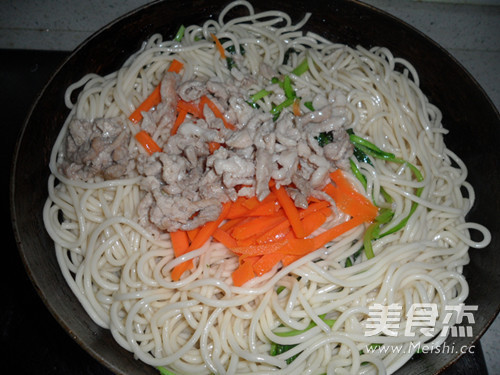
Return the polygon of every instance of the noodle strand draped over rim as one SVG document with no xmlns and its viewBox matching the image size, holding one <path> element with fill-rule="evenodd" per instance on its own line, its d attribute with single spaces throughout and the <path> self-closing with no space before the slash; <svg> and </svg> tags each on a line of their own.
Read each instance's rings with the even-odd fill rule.
<svg viewBox="0 0 500 375">
<path fill-rule="evenodd" d="M 110 330 L 119 345 L 132 352 L 140 360 L 153 366 L 165 366 L 180 374 L 275 374 L 395 372 L 412 356 L 412 343 L 426 342 L 430 339 L 417 331 L 414 337 L 404 337 L 405 319 L 403 315 L 398 337 L 364 334 L 369 305 L 374 304 L 400 304 L 404 312 L 414 303 L 436 303 L 440 312 L 436 327 L 443 327 L 444 306 L 464 303 L 470 290 L 461 272 L 469 260 L 468 249 L 485 247 L 491 239 L 488 230 L 481 225 L 465 222 L 465 216 L 474 203 L 474 190 L 466 181 L 467 169 L 458 156 L 445 147 L 441 113 L 420 90 L 418 75 L 410 63 L 394 56 L 385 47 L 355 48 L 330 42 L 312 32 L 304 33 L 302 29 L 310 14 L 296 24 L 282 11 L 255 13 L 250 3 L 238 0 L 222 11 L 218 20 L 186 27 L 182 43 L 154 35 L 116 72 L 104 77 L 90 74 L 68 88 L 65 101 L 71 112 L 56 142 L 50 163 L 49 196 L 43 212 L 46 227 L 54 242 L 60 268 L 69 286 L 96 324 Z M 238 265 L 238 258 L 220 243 L 213 241 L 196 250 L 175 259 L 169 233 L 152 234 L 137 223 L 137 207 L 143 195 L 138 178 L 93 182 L 72 181 L 57 170 L 57 159 L 69 122 L 73 117 L 91 120 L 104 117 L 121 117 L 132 131 L 137 131 L 127 118 L 158 84 L 173 58 L 184 61 L 183 80 L 218 77 L 223 81 L 238 71 L 228 71 L 210 36 L 212 32 L 231 41 L 236 47 L 245 49 L 244 66 L 256 79 L 252 94 L 264 88 L 264 77 L 259 77 L 259 65 L 264 61 L 282 74 L 289 74 L 303 59 L 307 59 L 310 70 L 293 81 L 303 97 L 321 94 L 327 97 L 337 89 L 346 93 L 349 120 L 356 134 L 418 167 L 425 179 L 421 182 L 415 181 L 406 165 L 373 160 L 373 164 L 353 161 L 366 178 L 368 197 L 377 201 L 383 189 L 393 197 L 394 222 L 398 223 L 409 214 L 413 201 L 419 205 L 405 227 L 373 242 L 374 257 L 368 260 L 363 254 L 348 268 L 344 260 L 358 251 L 365 228 L 361 225 L 325 247 L 303 257 L 286 267 L 278 268 L 239 287 L 232 285 L 231 274 Z M 177 282 L 169 278 L 174 266 L 192 258 L 196 267 Z M 365 353 L 366 347 L 373 343 L 404 346 L 402 353 Z M 231 7 L 246 6 L 249 15 L 241 18 L 226 19 Z M 276 356 L 270 356 L 271 343 L 296 346 Z M 304 330 L 313 323 L 314 327 L 297 336 L 283 336 L 276 333 L 284 329 Z M 470 230 L 481 231 L 483 238 L 479 243 L 471 240 Z M 273 107 L 268 97 L 261 101 L 263 110 L 270 111 Z M 321 231 L 346 219 L 335 216 Z M 428 345 L 440 345 L 445 338 L 438 335 Z M 365 191 L 353 175 L 348 179 L 361 191 Z M 284 63 L 287 48 L 297 51 Z M 330 326 L 321 317 L 325 315 L 336 322 Z M 77 90 L 79 94 L 75 104 L 70 99 Z M 424 188 L 420 197 L 414 194 L 418 187 Z"/>
</svg>

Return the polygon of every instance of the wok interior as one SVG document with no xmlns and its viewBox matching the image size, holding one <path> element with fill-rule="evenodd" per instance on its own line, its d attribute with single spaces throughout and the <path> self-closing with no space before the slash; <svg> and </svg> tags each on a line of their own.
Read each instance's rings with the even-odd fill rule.
<svg viewBox="0 0 500 375">
<path fill-rule="evenodd" d="M 165 38 L 172 37 L 180 24 L 199 24 L 208 17 L 216 17 L 227 1 L 196 2 L 189 8 L 177 2 L 162 2 L 150 4 L 124 16 L 102 29 L 73 52 L 54 75 L 34 105 L 17 146 L 11 183 L 14 227 L 23 260 L 35 286 L 49 309 L 61 324 L 91 355 L 118 374 L 157 374 L 154 369 L 136 360 L 116 343 L 109 332 L 96 326 L 84 311 L 62 277 L 54 254 L 52 241 L 45 231 L 41 213 L 47 194 L 48 165 L 51 148 L 68 111 L 64 103 L 65 88 L 88 72 L 104 75 L 118 69 L 128 56 L 140 48 L 141 42 L 154 33 L 160 32 Z M 500 181 L 497 167 L 499 160 L 494 143 L 499 138 L 500 120 L 497 111 L 473 78 L 448 54 L 440 47 L 415 30 L 398 20 L 371 7 L 348 1 L 324 2 L 320 1 L 294 2 L 279 0 L 270 5 L 265 0 L 251 1 L 257 11 L 273 8 L 284 10 L 298 21 L 308 10 L 313 14 L 306 27 L 333 41 L 353 45 L 360 44 L 368 48 L 375 45 L 388 47 L 395 55 L 409 60 L 419 72 L 422 89 L 443 112 L 443 125 L 451 131 L 445 139 L 449 148 L 461 156 L 469 169 L 469 182 L 474 186 L 477 198 L 475 206 L 469 215 L 470 220 L 486 224 L 494 236 L 490 246 L 479 251 L 470 250 L 471 262 L 464 271 L 472 290 L 466 304 L 479 306 L 474 327 L 474 337 L 451 338 L 456 347 L 473 343 L 488 326 L 498 312 L 500 277 L 496 269 L 499 225 L 495 215 L 500 209 L 500 199 L 491 196 L 491 187 Z M 428 354 L 417 356 L 405 365 L 398 373 L 436 373 L 455 360 L 458 355 L 450 354 Z M 485 175 L 491 184 L 484 183 Z"/>
</svg>

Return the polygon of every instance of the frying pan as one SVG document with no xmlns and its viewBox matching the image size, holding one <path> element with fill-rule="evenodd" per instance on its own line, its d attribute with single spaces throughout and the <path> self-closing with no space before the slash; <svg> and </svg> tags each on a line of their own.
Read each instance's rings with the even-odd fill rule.
<svg viewBox="0 0 500 375">
<path fill-rule="evenodd" d="M 68 112 L 63 99 L 66 88 L 85 74 L 92 72 L 103 75 L 113 72 L 152 34 L 159 32 L 166 38 L 172 38 L 180 24 L 200 24 L 208 18 L 215 18 L 228 0 L 194 0 L 187 5 L 179 1 L 154 2 L 125 15 L 98 31 L 69 55 L 56 71 L 35 102 L 24 125 L 15 150 L 11 179 L 10 203 L 13 226 L 20 254 L 28 274 L 45 305 L 60 324 L 81 346 L 106 367 L 117 374 L 138 375 L 157 374 L 156 370 L 134 359 L 132 355 L 116 344 L 108 331 L 100 328 L 92 322 L 66 284 L 59 270 L 53 249 L 53 243 L 45 231 L 42 218 L 42 208 L 47 196 L 48 165 L 51 148 Z M 355 46 L 359 44 L 365 47 L 382 46 L 389 48 L 395 55 L 411 61 L 419 73 L 422 91 L 443 111 L 443 125 L 451 131 L 445 138 L 447 145 L 462 158 L 469 170 L 468 180 L 475 188 L 477 197 L 468 219 L 488 226 L 493 235 L 491 244 L 485 249 L 470 251 L 471 259 L 463 271 L 470 285 L 470 296 L 465 303 L 478 306 L 473 327 L 473 337 L 455 337 L 446 342 L 457 347 L 473 345 L 493 321 L 500 308 L 500 274 L 496 266 L 500 261 L 499 245 L 500 231 L 497 215 L 500 210 L 500 202 L 497 187 L 500 183 L 499 169 L 500 159 L 495 145 L 500 138 L 500 116 L 492 103 L 470 74 L 440 46 L 413 28 L 392 16 L 372 7 L 356 1 L 324 0 L 295 1 L 287 0 L 254 0 L 253 4 L 256 10 L 280 9 L 289 13 L 294 21 L 301 19 L 306 12 L 312 12 L 312 16 L 306 27 L 331 40 Z M 425 374 L 440 373 L 457 360 L 461 354 L 449 353 L 415 355 L 398 373 Z"/>
</svg>

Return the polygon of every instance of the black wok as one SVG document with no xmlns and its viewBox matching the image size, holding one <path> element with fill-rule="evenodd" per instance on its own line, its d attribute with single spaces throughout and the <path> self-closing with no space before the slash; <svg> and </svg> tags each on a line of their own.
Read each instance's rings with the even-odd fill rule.
<svg viewBox="0 0 500 375">
<path fill-rule="evenodd" d="M 48 166 L 49 155 L 56 136 L 68 112 L 64 104 L 63 96 L 66 87 L 88 72 L 104 75 L 115 70 L 153 33 L 160 32 L 165 38 L 172 37 L 180 24 L 202 23 L 207 17 L 216 17 L 227 1 L 207 1 L 195 0 L 188 5 L 180 1 L 155 2 L 123 16 L 99 31 L 79 46 L 60 66 L 37 99 L 28 116 L 16 147 L 11 178 L 11 212 L 16 239 L 26 270 L 45 305 L 61 325 L 83 348 L 104 365 L 117 374 L 137 375 L 157 373 L 154 369 L 141 363 L 114 342 L 109 332 L 96 326 L 86 314 L 64 281 L 56 261 L 51 240 L 45 231 L 42 219 L 42 208 L 47 196 L 46 184 L 49 173 Z M 499 154 L 496 150 L 496 143 L 500 138 L 500 116 L 491 102 L 469 73 L 438 45 L 414 29 L 395 18 L 376 9 L 354 1 L 315 0 L 305 1 L 278 0 L 272 1 L 256 0 L 252 2 L 258 11 L 273 8 L 285 10 L 297 21 L 308 11 L 313 13 L 306 27 L 332 40 L 352 45 L 360 44 L 365 47 L 384 46 L 392 50 L 395 55 L 410 60 L 419 72 L 423 91 L 443 111 L 443 125 L 451 131 L 445 140 L 450 148 L 462 157 L 470 172 L 468 180 L 476 188 L 477 200 L 468 218 L 488 226 L 493 236 L 492 242 L 486 249 L 471 251 L 471 261 L 464 271 L 470 285 L 470 295 L 466 304 L 478 305 L 472 337 L 453 338 L 449 343 L 457 347 L 473 345 L 494 319 L 500 308 L 500 275 L 496 265 L 500 263 L 500 229 L 496 214 L 500 211 L 500 203 L 497 187 L 500 183 L 499 169 Z M 458 359 L 459 354 L 418 354 L 398 372 L 406 374 L 438 374 Z"/>
</svg>

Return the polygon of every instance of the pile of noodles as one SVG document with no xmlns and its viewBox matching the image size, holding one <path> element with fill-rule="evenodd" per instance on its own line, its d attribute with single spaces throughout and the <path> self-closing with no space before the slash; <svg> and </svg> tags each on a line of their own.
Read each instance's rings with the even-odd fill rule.
<svg viewBox="0 0 500 375">
<path fill-rule="evenodd" d="M 465 221 L 465 216 L 474 202 L 474 190 L 466 181 L 467 167 L 444 143 L 441 113 L 420 90 L 418 75 L 408 62 L 393 56 L 386 48 L 354 48 L 328 41 L 317 35 L 301 31 L 309 16 L 295 26 L 287 14 L 277 11 L 255 14 L 250 3 L 236 1 L 222 11 L 217 21 L 210 20 L 200 26 L 187 26 L 182 41 L 165 40 L 155 34 L 117 71 L 107 76 L 88 75 L 67 89 L 66 103 L 72 111 L 55 144 L 50 164 L 49 195 L 44 211 L 45 225 L 54 242 L 59 265 L 67 283 L 95 323 L 110 330 L 117 343 L 147 364 L 166 367 L 178 374 L 253 374 L 392 373 L 408 361 L 416 349 L 415 343 L 427 342 L 435 346 L 442 344 L 446 337 L 438 335 L 431 340 L 416 329 L 414 337 L 405 336 L 405 312 L 415 303 L 436 303 L 439 313 L 434 334 L 443 326 L 444 306 L 464 303 L 470 289 L 461 271 L 469 261 L 468 249 L 485 247 L 490 240 L 489 232 L 483 226 Z M 74 116 L 85 119 L 121 116 L 124 120 L 155 87 L 174 58 L 184 62 L 183 79 L 218 77 L 223 80 L 238 71 L 228 70 L 211 37 L 212 33 L 232 41 L 238 54 L 240 46 L 244 46 L 243 69 L 256 77 L 255 93 L 268 84 L 258 73 L 260 63 L 265 62 L 282 74 L 288 74 L 307 56 L 310 69 L 299 77 L 294 77 L 294 86 L 304 97 L 339 90 L 346 92 L 350 119 L 354 133 L 416 166 L 425 178 L 418 183 L 407 166 L 373 159 L 373 164 L 354 162 L 367 178 L 366 195 L 379 200 L 382 188 L 393 197 L 394 224 L 408 215 L 413 201 L 419 205 L 403 229 L 373 242 L 375 257 L 368 260 L 362 253 L 351 267 L 345 267 L 345 259 L 358 251 L 365 227 L 358 227 L 326 247 L 304 257 L 285 268 L 277 269 L 240 287 L 232 286 L 231 273 L 238 265 L 237 257 L 219 243 L 214 242 L 174 260 L 169 234 L 153 235 L 137 224 L 136 208 L 142 196 L 138 178 L 85 182 L 68 180 L 57 171 L 57 158 L 69 120 Z M 366 335 L 369 306 L 377 303 L 383 305 L 400 304 L 403 312 L 397 336 Z M 173 266 L 191 258 L 195 259 L 196 268 L 176 283 L 168 276 Z M 373 343 L 402 346 L 402 352 L 368 353 L 366 347 Z M 248 7 L 248 16 L 228 20 L 226 14 L 232 6 Z M 277 330 L 305 329 L 312 321 L 314 327 L 299 336 L 284 337 L 276 335 Z M 270 356 L 271 342 L 297 346 L 277 356 Z M 471 240 L 469 230 L 481 231 L 483 239 L 480 243 Z M 296 51 L 283 66 L 284 53 L 290 48 Z M 331 329 L 319 316 L 337 320 Z M 70 101 L 71 93 L 80 90 L 76 104 Z M 366 192 L 354 177 L 349 177 L 360 191 Z M 418 187 L 424 187 L 420 198 L 414 193 Z M 298 354 L 296 358 L 287 365 L 287 359 Z M 138 126 L 128 122 L 132 132 Z"/>
</svg>

